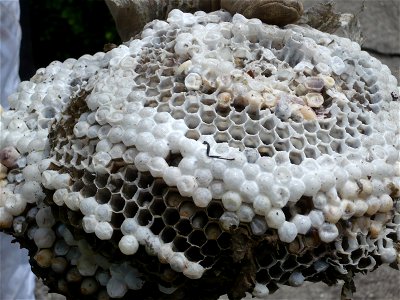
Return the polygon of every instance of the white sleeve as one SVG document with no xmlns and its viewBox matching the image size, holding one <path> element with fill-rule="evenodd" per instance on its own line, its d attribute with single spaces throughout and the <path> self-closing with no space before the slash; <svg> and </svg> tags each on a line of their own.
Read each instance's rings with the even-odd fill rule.
<svg viewBox="0 0 400 300">
<path fill-rule="evenodd" d="M 9 106 L 7 102 L 7 99 L 9 95 L 16 91 L 19 80 L 19 57 L 21 38 L 21 30 L 19 22 L 20 16 L 19 0 L 0 0 L 0 103 L 6 110 Z"/>
</svg>

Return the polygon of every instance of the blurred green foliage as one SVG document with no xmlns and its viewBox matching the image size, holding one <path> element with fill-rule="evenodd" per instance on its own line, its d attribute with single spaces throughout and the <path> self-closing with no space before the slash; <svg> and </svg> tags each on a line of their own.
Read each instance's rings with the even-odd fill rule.
<svg viewBox="0 0 400 300">
<path fill-rule="evenodd" d="M 87 53 L 92 54 L 102 50 L 105 43 L 114 43 L 118 44 L 121 42 L 115 27 L 115 24 L 105 2 L 102 0 L 29 0 L 29 12 L 33 59 L 36 68 L 47 66 L 52 61 L 57 60 L 62 61 L 70 57 L 77 58 Z"/>
</svg>

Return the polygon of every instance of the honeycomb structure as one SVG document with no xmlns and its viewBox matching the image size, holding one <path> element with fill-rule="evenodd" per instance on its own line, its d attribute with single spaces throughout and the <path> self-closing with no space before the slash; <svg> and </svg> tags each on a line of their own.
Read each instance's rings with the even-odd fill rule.
<svg viewBox="0 0 400 300">
<path fill-rule="evenodd" d="M 1 113 L 0 159 L 7 178 L 2 181 L 0 207 L 0 228 L 12 234 L 30 251 L 33 268 L 51 289 L 72 299 L 83 298 L 98 299 L 139 297 L 143 299 L 216 299 L 226 292 L 231 299 L 240 299 L 250 292 L 254 297 L 263 298 L 278 289 L 280 283 L 298 287 L 306 280 L 335 284 L 339 278 L 350 284 L 354 273 L 372 271 L 382 263 L 397 267 L 400 261 L 400 201 L 398 103 L 393 95 L 398 93 L 397 82 L 386 67 L 350 40 L 295 25 L 288 25 L 283 29 L 222 11 L 190 14 L 173 9 L 166 22 L 157 20 L 146 25 L 140 37 L 107 52 L 53 63 L 37 72 L 31 81 L 21 83 L 18 92 L 9 98 L 12 109 Z"/>
</svg>

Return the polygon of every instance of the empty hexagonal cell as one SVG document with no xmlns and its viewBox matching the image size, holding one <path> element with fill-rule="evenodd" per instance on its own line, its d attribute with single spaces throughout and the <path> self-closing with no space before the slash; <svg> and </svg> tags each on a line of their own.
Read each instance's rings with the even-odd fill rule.
<svg viewBox="0 0 400 300">
<path fill-rule="evenodd" d="M 272 255 L 270 245 L 267 241 L 262 241 L 257 247 L 254 255 L 257 262 L 260 267 L 268 267 L 274 263 L 275 263 L 275 259 Z"/>
<path fill-rule="evenodd" d="M 304 158 L 304 156 L 303 152 L 294 150 L 291 150 L 289 154 L 289 159 L 292 164 L 300 165 Z"/>
<path fill-rule="evenodd" d="M 227 130 L 232 123 L 232 122 L 229 118 L 225 118 L 220 116 L 216 116 L 218 117 L 214 120 L 214 125 L 216 126 L 219 131 L 223 131 Z"/>
<path fill-rule="evenodd" d="M 197 140 L 200 138 L 200 132 L 196 129 L 192 129 L 188 130 L 185 134 L 185 138 L 186 137 L 190 139 Z"/>
<path fill-rule="evenodd" d="M 305 121 L 303 124 L 305 130 L 310 133 L 313 133 L 319 130 L 319 124 L 317 122 L 313 121 Z"/>
<path fill-rule="evenodd" d="M 220 252 L 220 248 L 216 240 L 208 240 L 201 248 L 201 253 L 206 256 L 215 256 L 219 254 Z"/>
<path fill-rule="evenodd" d="M 351 137 L 348 137 L 345 141 L 346 145 L 352 148 L 356 148 L 355 149 L 360 147 L 361 145 L 360 139 Z"/>
<path fill-rule="evenodd" d="M 172 95 L 172 99 L 170 100 L 172 105 L 175 106 L 181 106 L 185 101 L 185 97 L 183 93 L 179 93 L 181 94 L 174 94 Z M 176 83 L 177 85 L 180 83 Z"/>
<path fill-rule="evenodd" d="M 227 132 L 218 132 L 214 134 L 214 139 L 217 143 L 221 143 L 228 142 L 231 138 L 230 134 Z"/>
<path fill-rule="evenodd" d="M 269 282 L 271 279 L 268 273 L 267 269 L 260 269 L 256 274 L 256 280 L 258 283 L 265 284 L 269 283 Z"/>
<path fill-rule="evenodd" d="M 307 142 L 311 145 L 316 145 L 318 140 L 316 134 L 314 133 L 306 133 L 305 135 Z"/>
<path fill-rule="evenodd" d="M 133 218 L 136 214 L 138 210 L 138 205 L 133 201 L 127 201 L 124 208 L 123 213 L 127 218 Z"/>
<path fill-rule="evenodd" d="M 330 144 L 331 149 L 335 152 L 336 152 L 340 154 L 341 152 L 342 154 L 345 149 L 344 146 L 344 143 L 342 141 L 338 140 L 333 140 Z"/>
<path fill-rule="evenodd" d="M 228 144 L 231 147 L 239 149 L 241 151 L 242 151 L 246 148 L 245 147 L 242 140 L 233 140 L 233 139 L 229 141 Z"/>
<path fill-rule="evenodd" d="M 337 139 L 343 139 L 345 136 L 345 130 L 342 128 L 337 126 L 333 126 L 335 127 L 332 127 L 329 133 L 330 136 Z"/>
<path fill-rule="evenodd" d="M 178 120 L 179 119 L 184 119 L 186 114 L 183 109 L 173 109 L 171 113 L 171 115 L 174 119 Z"/>
<path fill-rule="evenodd" d="M 282 268 L 281 267 L 279 262 L 278 261 L 275 265 L 270 268 L 269 269 L 269 274 L 272 279 L 274 279 L 279 280 L 283 274 L 284 272 Z"/>
<path fill-rule="evenodd" d="M 138 186 L 139 187 L 144 189 L 150 187 L 154 180 L 154 177 L 149 173 L 151 172 L 139 172 Z"/>
<path fill-rule="evenodd" d="M 217 237 L 217 242 L 221 249 L 226 249 L 230 248 L 231 244 L 231 236 L 230 234 L 226 232 L 222 232 L 218 238 Z"/>
<path fill-rule="evenodd" d="M 82 179 L 85 183 L 86 184 L 93 184 L 94 180 L 95 180 L 96 176 L 95 174 L 88 172 L 90 171 L 85 170 Z"/>
<path fill-rule="evenodd" d="M 181 217 L 185 218 L 189 218 L 196 212 L 197 208 L 195 204 L 191 201 L 184 201 L 186 202 L 182 202 L 179 206 L 179 213 Z"/>
<path fill-rule="evenodd" d="M 171 227 L 167 226 L 162 231 L 160 235 L 161 238 L 164 243 L 169 243 L 173 241 L 176 235 L 176 234 L 175 230 Z"/>
<path fill-rule="evenodd" d="M 150 192 L 143 190 L 139 190 L 135 198 L 137 203 L 140 207 L 144 207 L 147 208 L 150 204 L 153 199 L 153 197 Z"/>
<path fill-rule="evenodd" d="M 323 154 L 330 154 L 332 152 L 329 144 L 327 144 L 319 143 L 317 146 L 318 150 Z"/>
<path fill-rule="evenodd" d="M 188 241 L 193 245 L 199 246 L 199 247 L 203 245 L 207 240 L 207 239 L 203 231 L 201 230 L 194 230 L 188 237 Z"/>
<path fill-rule="evenodd" d="M 148 225 L 152 222 L 153 218 L 149 210 L 147 209 L 139 209 L 137 216 L 137 220 L 139 225 L 143 226 L 147 226 Z"/>
<path fill-rule="evenodd" d="M 113 211 L 116 212 L 122 211 L 125 205 L 125 201 L 121 196 L 120 194 L 113 194 L 109 203 Z"/>
<path fill-rule="evenodd" d="M 259 134 L 259 137 L 262 143 L 267 146 L 268 145 L 272 144 L 276 139 L 276 135 L 274 131 L 261 130 Z"/>
<path fill-rule="evenodd" d="M 151 225 L 150 226 L 150 230 L 154 233 L 152 234 L 158 235 L 165 227 L 165 225 L 161 217 L 154 217 Z"/>
<path fill-rule="evenodd" d="M 154 196 L 162 196 L 164 192 L 168 187 L 168 185 L 162 179 L 158 178 L 156 179 L 155 179 L 153 183 L 150 187 L 151 194 Z"/>
<path fill-rule="evenodd" d="M 158 107 L 157 108 L 157 112 L 166 112 L 170 113 L 171 111 L 171 109 L 169 103 L 160 103 Z"/>
<path fill-rule="evenodd" d="M 193 262 L 198 262 L 205 258 L 204 257 L 201 253 L 200 250 L 200 248 L 195 246 L 191 246 L 186 250 L 184 254 L 189 260 Z"/>
<path fill-rule="evenodd" d="M 207 124 L 211 124 L 214 120 L 216 118 L 216 114 L 213 108 L 209 107 L 203 106 L 200 113 L 200 116 L 203 122 Z"/>
<path fill-rule="evenodd" d="M 125 217 L 123 213 L 121 212 L 117 213 L 113 213 L 111 219 L 111 225 L 115 228 L 120 228 L 125 219 Z"/>
<path fill-rule="evenodd" d="M 229 130 L 228 130 L 233 139 L 238 140 L 242 140 L 245 136 L 246 135 L 243 127 L 241 126 L 234 126 L 236 125 L 229 127 Z"/>
<path fill-rule="evenodd" d="M 174 246 L 173 250 L 179 252 L 183 252 L 187 250 L 190 246 L 190 245 L 187 241 L 186 237 L 178 236 L 176 236 L 173 241 L 173 246 Z"/>
<path fill-rule="evenodd" d="M 287 152 L 290 148 L 290 144 L 289 139 L 283 139 L 285 140 L 279 139 L 277 139 L 274 143 L 273 145 L 276 151 L 283 151 Z"/>
<path fill-rule="evenodd" d="M 191 220 L 192 226 L 195 228 L 202 228 L 206 225 L 208 221 L 208 217 L 206 213 L 203 211 L 198 211 L 192 216 Z"/>
<path fill-rule="evenodd" d="M 98 189 L 105 187 L 107 183 L 109 174 L 97 174 L 96 179 L 95 178 L 94 182 Z"/>
<path fill-rule="evenodd" d="M 124 184 L 123 184 L 121 192 L 122 196 L 127 200 L 129 200 L 133 198 L 138 189 L 136 185 L 137 184 L 132 184 L 126 183 Z"/>
<path fill-rule="evenodd" d="M 243 140 L 244 145 L 249 148 L 257 148 L 260 144 L 261 142 L 258 136 L 259 135 L 254 135 L 250 136 L 246 136 Z"/>
<path fill-rule="evenodd" d="M 279 124 L 275 129 L 276 134 L 282 139 L 285 139 L 289 137 L 290 135 L 289 126 L 285 124 Z"/>
<path fill-rule="evenodd" d="M 257 149 L 261 157 L 262 156 L 266 156 L 270 157 L 274 156 L 276 152 L 274 147 L 272 146 L 267 146 L 261 145 L 263 146 L 259 146 Z"/>
<path fill-rule="evenodd" d="M 189 220 L 187 219 L 180 219 L 176 225 L 174 226 L 177 231 L 180 235 L 187 236 L 193 229 L 191 224 Z"/>
<path fill-rule="evenodd" d="M 172 207 L 178 207 L 181 202 L 190 200 L 190 198 L 185 197 L 181 196 L 177 190 L 178 189 L 169 188 L 171 189 L 168 189 L 163 198 L 165 199 L 165 202 L 167 206 Z"/>
<path fill-rule="evenodd" d="M 273 115 L 269 115 L 271 116 L 267 116 L 264 120 L 262 120 L 261 126 L 268 130 L 271 130 L 275 128 L 277 123 L 277 118 Z"/>
<path fill-rule="evenodd" d="M 189 114 L 191 115 L 186 115 L 184 119 L 185 123 L 189 129 L 193 129 L 197 127 L 200 123 L 201 122 L 200 117 L 196 114 Z"/>
<path fill-rule="evenodd" d="M 168 207 L 163 214 L 162 217 L 166 225 L 174 225 L 179 221 L 180 217 L 178 212 L 176 208 L 174 208 Z"/>
<path fill-rule="evenodd" d="M 210 218 L 212 218 L 219 219 L 223 213 L 224 211 L 224 209 L 222 203 L 219 201 L 211 201 L 208 207 L 207 208 L 207 213 Z"/>
<path fill-rule="evenodd" d="M 97 190 L 96 186 L 92 183 L 87 183 L 80 191 L 81 195 L 86 198 L 92 197 L 96 195 Z"/>
<path fill-rule="evenodd" d="M 295 269 L 300 264 L 298 264 L 296 256 L 292 255 L 289 255 L 284 262 L 283 261 L 282 267 L 285 271 L 289 271 Z"/>
<path fill-rule="evenodd" d="M 318 149 L 314 147 L 311 147 L 307 146 L 304 150 L 305 157 L 309 158 L 313 158 L 314 159 L 318 157 L 319 156 Z"/>
<path fill-rule="evenodd" d="M 133 166 L 127 166 L 124 173 L 124 180 L 127 182 L 132 182 L 136 180 L 138 176 L 138 172 L 136 168 Z"/>
<path fill-rule="evenodd" d="M 304 148 L 305 144 L 305 140 L 303 136 L 294 136 L 290 138 L 290 142 L 294 148 L 299 149 L 297 150 L 302 150 Z"/>
<path fill-rule="evenodd" d="M 199 105 L 197 97 L 193 97 L 193 99 L 190 97 L 186 97 L 186 99 L 184 105 L 186 107 L 184 107 L 187 112 L 194 115 L 194 114 L 198 112 L 199 108 Z M 198 118 L 197 114 L 196 117 Z"/>
<path fill-rule="evenodd" d="M 207 224 L 205 228 L 205 232 L 207 239 L 212 240 L 216 240 L 222 232 L 222 231 L 218 223 L 210 222 L 212 223 Z"/>
<path fill-rule="evenodd" d="M 200 131 L 201 135 L 210 135 L 214 133 L 215 133 L 216 129 L 215 125 L 213 124 L 201 124 L 199 128 L 199 133 Z"/>
<path fill-rule="evenodd" d="M 308 252 L 307 252 L 301 256 L 297 257 L 297 262 L 301 264 L 309 264 L 313 262 L 314 261 L 314 257 Z"/>
<path fill-rule="evenodd" d="M 95 197 L 96 201 L 100 204 L 104 204 L 109 202 L 111 198 L 111 192 L 106 188 L 101 188 L 97 190 Z"/>
<path fill-rule="evenodd" d="M 149 207 L 150 212 L 154 215 L 152 216 L 158 216 L 162 214 L 165 211 L 166 207 L 162 198 L 156 197 L 155 197 L 151 203 Z"/>
<path fill-rule="evenodd" d="M 237 125 L 239 125 L 244 124 L 247 120 L 248 118 L 246 113 L 242 112 L 232 111 L 229 117 L 232 122 Z"/>
</svg>

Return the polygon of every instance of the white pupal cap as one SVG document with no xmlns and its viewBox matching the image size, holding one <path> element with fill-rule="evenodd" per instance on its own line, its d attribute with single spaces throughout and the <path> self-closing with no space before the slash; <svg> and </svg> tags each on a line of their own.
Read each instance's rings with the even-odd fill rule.
<svg viewBox="0 0 400 300">
<path fill-rule="evenodd" d="M 285 221 L 278 229 L 278 233 L 279 239 L 283 242 L 289 243 L 293 241 L 296 237 L 298 232 L 297 231 L 296 225 L 294 223 Z"/>
<path fill-rule="evenodd" d="M 122 237 L 118 245 L 122 253 L 126 255 L 132 255 L 136 253 L 139 247 L 139 244 L 135 236 L 131 235 L 126 235 Z"/>
</svg>

